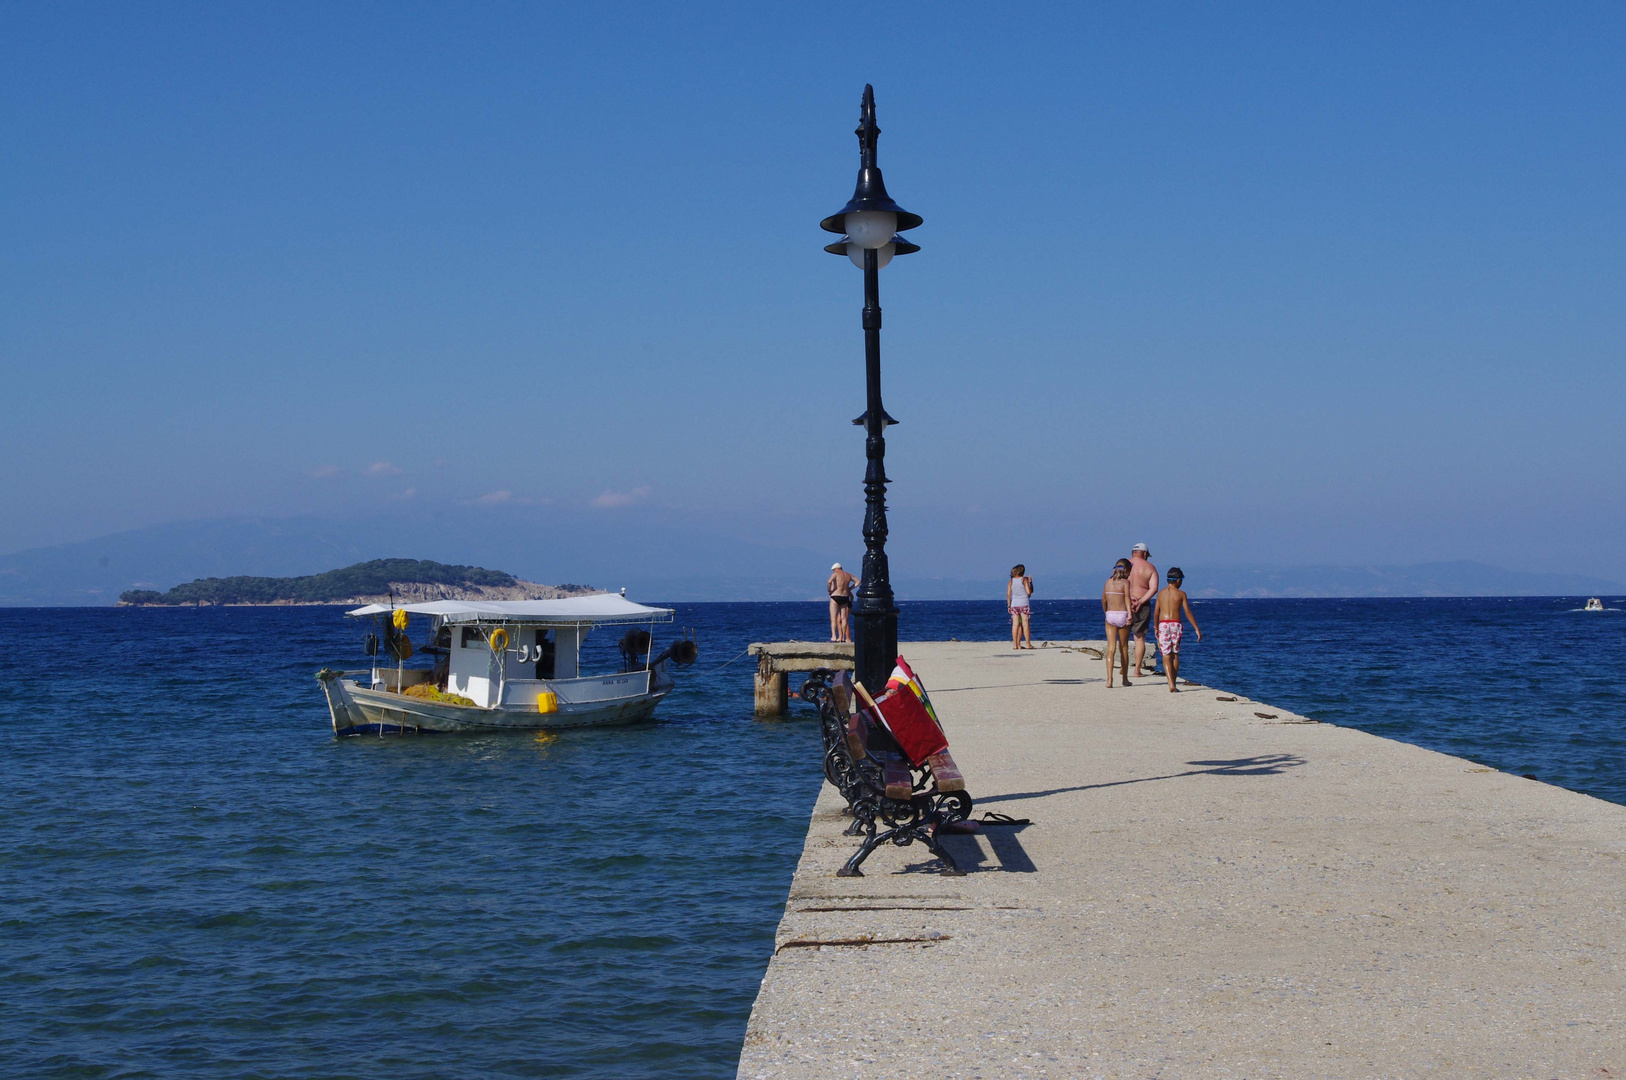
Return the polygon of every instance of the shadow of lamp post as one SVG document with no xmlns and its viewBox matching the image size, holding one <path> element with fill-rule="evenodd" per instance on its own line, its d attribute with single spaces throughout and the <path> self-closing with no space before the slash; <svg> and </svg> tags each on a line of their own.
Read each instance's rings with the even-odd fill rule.
<svg viewBox="0 0 1626 1080">
<path fill-rule="evenodd" d="M 847 205 L 821 222 L 823 230 L 845 235 L 824 250 L 848 257 L 864 271 L 865 303 L 862 314 L 866 359 L 866 412 L 853 422 L 866 430 L 865 514 L 863 532 L 866 545 L 859 588 L 852 613 L 856 679 L 874 694 L 882 692 L 897 657 L 897 609 L 890 583 L 885 544 L 888 532 L 885 502 L 887 479 L 884 470 L 885 428 L 895 422 L 883 409 L 880 373 L 880 333 L 882 321 L 878 295 L 878 272 L 895 256 L 920 250 L 897 234 L 921 225 L 923 218 L 902 209 L 888 196 L 876 159 L 877 127 L 872 86 L 864 86 L 858 135 L 861 161 L 855 191 Z"/>
</svg>

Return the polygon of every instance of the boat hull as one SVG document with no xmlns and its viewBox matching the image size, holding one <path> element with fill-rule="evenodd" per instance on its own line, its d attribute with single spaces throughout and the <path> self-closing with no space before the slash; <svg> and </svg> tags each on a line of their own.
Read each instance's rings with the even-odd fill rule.
<svg viewBox="0 0 1626 1080">
<path fill-rule="evenodd" d="M 343 678 L 329 678 L 322 683 L 336 735 L 412 733 L 445 733 L 547 730 L 635 723 L 647 719 L 673 686 L 669 679 L 655 679 L 649 692 L 579 703 L 560 702 L 557 712 L 542 714 L 533 707 L 508 706 L 493 708 L 453 705 L 406 697 L 390 691 L 369 689 Z"/>
</svg>

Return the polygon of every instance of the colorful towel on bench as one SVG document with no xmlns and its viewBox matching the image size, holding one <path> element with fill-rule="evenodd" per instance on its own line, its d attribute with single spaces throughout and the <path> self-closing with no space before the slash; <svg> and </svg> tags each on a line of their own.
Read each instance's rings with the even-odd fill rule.
<svg viewBox="0 0 1626 1080">
<path fill-rule="evenodd" d="M 941 730 L 941 726 L 923 683 L 909 666 L 903 657 L 899 655 L 893 672 L 889 678 L 887 686 L 889 690 L 900 685 L 907 685 L 920 700 L 933 722 Z"/>
<path fill-rule="evenodd" d="M 948 742 L 931 708 L 924 687 L 900 655 L 886 693 L 876 700 L 876 709 L 883 724 L 913 765 L 920 766 L 932 755 L 947 750 Z"/>
</svg>

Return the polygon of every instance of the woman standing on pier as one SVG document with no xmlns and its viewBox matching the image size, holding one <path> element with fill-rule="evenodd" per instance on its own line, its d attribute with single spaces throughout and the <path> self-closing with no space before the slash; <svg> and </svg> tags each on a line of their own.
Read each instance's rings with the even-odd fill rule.
<svg viewBox="0 0 1626 1080">
<path fill-rule="evenodd" d="M 1103 588 L 1102 602 L 1106 623 L 1105 628 L 1107 644 L 1105 655 L 1107 670 L 1107 687 L 1112 689 L 1115 667 L 1114 658 L 1117 657 L 1123 685 L 1129 686 L 1128 670 L 1130 634 L 1129 629 L 1130 612 L 1128 582 L 1131 566 L 1129 559 L 1119 559 Z"/>
<path fill-rule="evenodd" d="M 1023 648 L 1032 649 L 1030 626 L 1030 599 L 1033 587 L 1032 578 L 1025 575 L 1025 565 L 1019 564 L 1012 568 L 1007 588 L 1007 605 L 1012 618 L 1012 633 L 1013 649 Z M 1025 639 L 1026 645 L 1020 643 Z"/>
</svg>

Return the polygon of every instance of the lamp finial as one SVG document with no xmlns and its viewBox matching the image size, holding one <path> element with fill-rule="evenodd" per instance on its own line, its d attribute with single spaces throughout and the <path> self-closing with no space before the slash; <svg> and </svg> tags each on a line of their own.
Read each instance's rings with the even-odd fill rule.
<svg viewBox="0 0 1626 1080">
<path fill-rule="evenodd" d="M 854 130 L 860 141 L 862 167 L 874 167 L 876 163 L 876 145 L 880 130 L 876 121 L 873 88 L 871 84 L 865 85 L 861 105 L 861 119 L 859 127 Z"/>
</svg>

